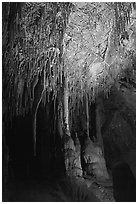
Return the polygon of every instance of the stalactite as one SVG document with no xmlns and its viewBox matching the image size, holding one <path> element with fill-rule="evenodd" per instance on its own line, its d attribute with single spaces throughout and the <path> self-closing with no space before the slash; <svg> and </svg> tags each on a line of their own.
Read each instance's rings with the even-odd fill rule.
<svg viewBox="0 0 138 204">
<path fill-rule="evenodd" d="M 57 119 L 58 125 L 58 131 L 61 138 L 63 137 L 63 111 L 62 113 L 63 109 L 61 103 L 58 105 L 58 121 Z"/>
<path fill-rule="evenodd" d="M 39 72 L 34 78 L 31 84 L 31 88 L 32 92 L 31 97 L 33 101 L 34 99 L 34 90 L 38 82 L 39 78 Z"/>
<path fill-rule="evenodd" d="M 101 130 L 101 112 L 102 104 L 102 100 L 99 96 L 99 98 L 97 98 L 96 103 L 96 130 L 97 136 L 96 134 L 98 144 L 99 144 L 102 150 L 102 151 L 104 155 L 104 147 L 102 135 Z"/>
<path fill-rule="evenodd" d="M 69 123 L 69 103 L 68 98 L 69 100 L 68 84 L 67 78 L 65 78 L 64 83 L 64 100 L 63 98 L 64 102 L 63 101 L 64 105 L 64 123 L 65 133 L 70 136 Z"/>
<path fill-rule="evenodd" d="M 88 94 L 86 92 L 86 123 L 87 135 L 89 138 L 89 103 Z"/>
<path fill-rule="evenodd" d="M 55 97 L 54 102 L 54 117 L 53 115 L 54 119 L 54 156 L 56 159 L 56 133 L 57 127 L 56 129 L 57 119 L 57 110 L 56 103 L 57 101 Z"/>
<path fill-rule="evenodd" d="M 33 120 L 33 131 L 34 145 L 34 156 L 36 156 L 36 130 L 37 126 L 36 128 L 37 124 L 37 113 L 38 109 L 43 97 L 45 90 L 46 87 L 44 83 L 45 79 L 45 70 L 44 67 L 42 72 L 43 74 L 43 78 L 42 79 L 43 81 L 43 88 L 39 98 L 37 104 L 35 108 Z M 40 78 L 39 80 L 41 80 Z M 42 77 L 42 74 L 41 76 Z"/>
</svg>

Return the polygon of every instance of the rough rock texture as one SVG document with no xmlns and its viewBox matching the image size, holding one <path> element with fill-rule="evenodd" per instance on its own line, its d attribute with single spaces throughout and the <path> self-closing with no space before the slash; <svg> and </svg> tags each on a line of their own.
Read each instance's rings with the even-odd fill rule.
<svg viewBox="0 0 138 204">
<path fill-rule="evenodd" d="M 80 152 L 80 146 L 78 138 L 76 138 L 75 143 L 74 145 L 74 143 L 73 139 L 69 136 L 66 135 L 64 139 L 64 148 L 65 160 L 65 164 L 66 172 L 68 176 L 77 176 L 75 177 L 79 176 L 81 177 L 83 173 L 81 165 Z M 76 147 L 75 145 L 76 144 Z"/>
<path fill-rule="evenodd" d="M 83 156 L 86 166 L 86 173 L 90 175 L 94 175 L 98 181 L 102 181 L 110 179 L 109 175 L 107 171 L 106 164 L 104 157 L 102 153 L 102 151 L 100 147 L 94 145 L 94 143 L 89 139 L 91 138 L 87 138 L 86 142 L 85 143 L 83 152 Z"/>
<path fill-rule="evenodd" d="M 108 99 L 103 100 L 104 103 L 103 118 L 102 133 L 104 141 L 105 152 L 105 156 L 107 163 L 107 164 L 110 168 L 115 162 L 120 160 L 121 161 L 123 160 L 128 163 L 132 168 L 135 176 L 136 160 L 135 161 L 136 144 L 136 93 L 134 88 L 129 89 L 123 86 L 120 90 L 114 89 L 111 93 Z"/>
<path fill-rule="evenodd" d="M 62 201 L 67 202 L 98 202 L 99 200 L 95 194 L 89 189 L 87 187 L 85 180 L 82 178 L 70 177 L 64 180 L 61 180 L 59 183 L 59 187 L 57 192 L 57 196 L 58 194 L 61 199 L 62 197 Z"/>
</svg>

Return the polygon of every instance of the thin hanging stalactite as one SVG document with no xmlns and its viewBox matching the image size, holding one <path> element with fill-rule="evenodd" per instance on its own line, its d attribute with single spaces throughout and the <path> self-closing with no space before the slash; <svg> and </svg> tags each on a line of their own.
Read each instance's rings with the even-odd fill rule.
<svg viewBox="0 0 138 204">
<path fill-rule="evenodd" d="M 89 138 L 89 102 L 88 95 L 87 92 L 85 98 L 86 96 L 86 125 L 87 135 Z"/>
<path fill-rule="evenodd" d="M 31 84 L 31 89 L 32 91 L 31 96 L 31 100 L 34 100 L 34 90 L 38 82 L 39 78 L 39 72 L 34 78 Z"/>
<path fill-rule="evenodd" d="M 100 114 L 101 110 L 102 102 L 102 98 L 98 97 L 96 101 L 96 130 L 97 136 L 96 134 L 97 140 L 97 142 L 101 148 L 104 155 L 104 146 L 101 130 L 101 114 L 100 116 L 101 112 Z"/>
<path fill-rule="evenodd" d="M 57 113 L 56 103 L 57 101 L 55 97 L 54 99 L 54 118 L 53 116 L 54 120 L 53 118 L 54 122 L 54 157 L 55 159 L 57 155 L 56 148 L 56 127 L 57 119 L 57 115 L 56 111 Z"/>
<path fill-rule="evenodd" d="M 63 110 L 61 109 L 63 109 L 60 103 L 58 106 L 58 131 L 61 138 L 63 137 Z"/>
<path fill-rule="evenodd" d="M 66 76 L 64 79 L 64 95 L 63 99 L 64 107 L 64 125 L 65 135 L 66 133 L 69 137 L 70 136 L 69 121 L 69 100 L 68 102 L 69 97 L 68 84 L 68 80 Z"/>
<path fill-rule="evenodd" d="M 43 89 L 37 103 L 36 107 L 34 111 L 33 122 L 33 132 L 34 146 L 34 156 L 36 156 L 36 130 L 37 126 L 36 128 L 37 124 L 37 113 L 38 109 L 43 97 L 45 90 L 46 90 L 45 79 L 46 74 L 45 73 L 45 69 L 43 69 Z"/>
</svg>

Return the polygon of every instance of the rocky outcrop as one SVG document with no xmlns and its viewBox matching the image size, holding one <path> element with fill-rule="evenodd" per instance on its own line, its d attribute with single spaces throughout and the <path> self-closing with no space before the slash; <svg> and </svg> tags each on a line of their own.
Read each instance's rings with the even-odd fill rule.
<svg viewBox="0 0 138 204">
<path fill-rule="evenodd" d="M 96 177 L 97 181 L 104 181 L 110 179 L 106 166 L 106 162 L 105 161 L 104 156 L 100 147 L 96 146 L 90 139 L 91 138 L 87 138 L 85 144 L 84 143 L 83 154 L 83 158 L 85 163 L 86 169 L 85 167 L 86 174 L 88 174 Z"/>
</svg>

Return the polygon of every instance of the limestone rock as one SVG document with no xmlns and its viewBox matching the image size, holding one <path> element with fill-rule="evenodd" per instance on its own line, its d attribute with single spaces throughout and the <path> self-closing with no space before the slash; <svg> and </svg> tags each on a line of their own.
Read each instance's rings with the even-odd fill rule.
<svg viewBox="0 0 138 204">
<path fill-rule="evenodd" d="M 75 142 L 76 146 L 75 147 L 74 142 L 72 138 L 70 137 L 66 138 L 64 145 L 64 149 L 65 161 L 66 172 L 68 176 L 71 176 L 82 177 L 83 172 L 82 169 L 81 165 L 80 150 L 80 144 L 78 138 L 76 138 Z"/>
<path fill-rule="evenodd" d="M 87 139 L 84 146 L 83 151 L 83 155 L 85 162 L 85 163 L 90 164 L 88 163 L 98 162 L 99 159 L 97 158 L 102 155 L 102 151 L 100 147 L 94 145 L 94 143 L 89 139 L 91 138 L 87 138 Z"/>
<path fill-rule="evenodd" d="M 90 175 L 94 175 L 95 176 L 97 180 L 102 181 L 109 179 L 109 175 L 107 171 L 106 164 L 104 157 L 102 153 L 102 151 L 100 147 L 96 146 L 95 145 L 92 141 L 88 138 L 85 144 L 85 149 L 84 147 L 83 155 L 84 161 L 86 165 L 86 173 Z"/>
</svg>

